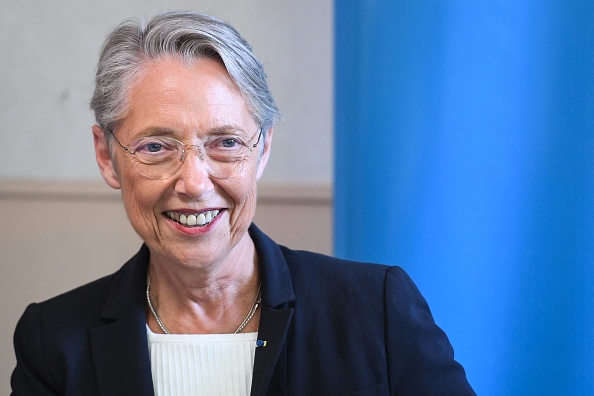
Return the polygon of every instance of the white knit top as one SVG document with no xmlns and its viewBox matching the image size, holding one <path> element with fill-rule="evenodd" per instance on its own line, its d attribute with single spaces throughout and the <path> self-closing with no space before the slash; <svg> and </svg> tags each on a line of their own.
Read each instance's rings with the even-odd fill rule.
<svg viewBox="0 0 594 396">
<path fill-rule="evenodd" d="M 188 335 L 164 334 L 155 334 L 147 326 L 147 330 L 153 382 L 156 396 L 183 396 L 200 395 L 233 396 L 250 394 L 257 333 Z"/>
</svg>

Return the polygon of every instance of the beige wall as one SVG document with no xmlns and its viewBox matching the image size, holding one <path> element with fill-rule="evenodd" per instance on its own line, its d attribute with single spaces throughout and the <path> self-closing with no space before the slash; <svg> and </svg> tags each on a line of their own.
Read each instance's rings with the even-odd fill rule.
<svg viewBox="0 0 594 396">
<path fill-rule="evenodd" d="M 140 247 L 140 240 L 129 225 L 118 194 L 101 183 L 24 183 L 3 181 L 0 185 L 0 213 L 4 226 L 0 228 L 0 299 L 3 303 L 0 312 L 0 394 L 9 394 L 9 377 L 15 363 L 12 340 L 15 324 L 28 303 L 45 299 L 115 271 Z M 301 186 L 278 186 L 260 186 L 258 206 L 255 223 L 278 242 L 292 247 L 331 253 L 331 193 L 329 188 Z"/>
</svg>

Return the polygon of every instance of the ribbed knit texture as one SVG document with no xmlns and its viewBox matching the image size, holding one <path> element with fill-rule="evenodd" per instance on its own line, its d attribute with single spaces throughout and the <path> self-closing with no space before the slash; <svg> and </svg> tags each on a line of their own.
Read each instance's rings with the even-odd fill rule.
<svg viewBox="0 0 594 396">
<path fill-rule="evenodd" d="M 147 327 L 152 375 L 156 396 L 190 396 L 194 395 L 207 396 L 230 396 L 249 395 L 251 386 L 253 366 L 257 333 L 190 335 L 169 335 L 152 333 Z"/>
</svg>

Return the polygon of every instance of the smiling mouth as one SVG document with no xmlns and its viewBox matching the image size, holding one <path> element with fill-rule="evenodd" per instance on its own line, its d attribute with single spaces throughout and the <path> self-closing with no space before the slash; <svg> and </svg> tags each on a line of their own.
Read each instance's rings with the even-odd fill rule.
<svg viewBox="0 0 594 396">
<path fill-rule="evenodd" d="M 166 216 L 172 220 L 184 226 L 189 227 L 202 227 L 208 224 L 218 216 L 221 210 L 211 210 L 203 212 L 190 214 L 186 213 L 182 213 L 173 211 L 169 211 L 165 212 Z"/>
</svg>

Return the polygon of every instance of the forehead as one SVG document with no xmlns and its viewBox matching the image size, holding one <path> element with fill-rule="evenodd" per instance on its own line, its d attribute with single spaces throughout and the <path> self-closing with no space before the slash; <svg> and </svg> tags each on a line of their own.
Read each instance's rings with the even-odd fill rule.
<svg viewBox="0 0 594 396">
<path fill-rule="evenodd" d="M 138 77 L 132 82 L 128 96 L 128 110 L 122 122 L 122 129 L 138 133 L 147 128 L 161 128 L 183 132 L 204 132 L 222 125 L 237 125 L 240 129 L 251 130 L 256 129 L 256 124 L 238 87 L 231 78 L 220 61 L 209 58 L 199 58 L 190 64 L 170 57 L 147 61 Z"/>
</svg>

